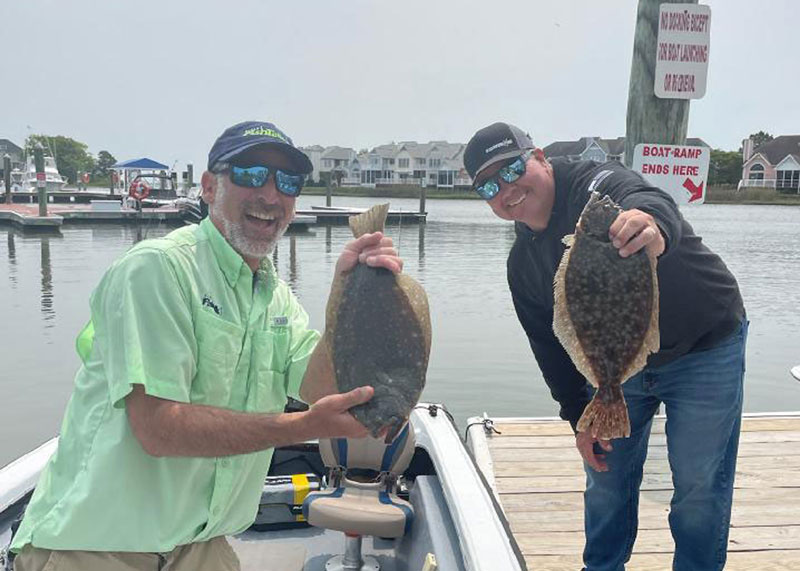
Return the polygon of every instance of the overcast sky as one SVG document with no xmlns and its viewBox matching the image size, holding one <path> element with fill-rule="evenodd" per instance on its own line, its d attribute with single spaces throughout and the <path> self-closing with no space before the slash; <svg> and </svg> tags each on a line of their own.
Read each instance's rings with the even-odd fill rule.
<svg viewBox="0 0 800 571">
<path fill-rule="evenodd" d="M 625 119 L 637 0 L 436 1 L 432 0 L 373 1 L 161 0 L 2 0 L 3 79 L 0 83 L 1 135 L 21 145 L 30 132 L 69 136 L 87 144 L 92 153 L 108 149 L 119 161 L 146 156 L 180 168 L 193 161 L 197 172 L 204 169 L 208 148 L 224 128 L 243 119 L 272 120 L 299 144 L 342 145 L 358 149 L 401 140 L 466 142 L 475 130 L 497 119 L 512 122 L 531 132 L 537 145 L 589 135 L 610 138 L 625 135 Z M 736 151 L 746 135 L 763 129 L 774 135 L 800 133 L 800 96 L 797 53 L 800 0 L 706 0 L 712 11 L 710 60 L 707 96 L 690 104 L 689 136 L 701 137 L 713 147 Z"/>
</svg>

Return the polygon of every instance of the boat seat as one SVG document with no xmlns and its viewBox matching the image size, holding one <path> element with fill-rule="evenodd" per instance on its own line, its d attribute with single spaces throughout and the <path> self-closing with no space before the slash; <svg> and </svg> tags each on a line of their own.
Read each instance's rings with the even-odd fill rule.
<svg viewBox="0 0 800 571">
<path fill-rule="evenodd" d="M 408 466 L 414 453 L 415 441 L 413 427 L 408 423 L 392 442 L 387 444 L 381 439 L 369 437 L 357 439 L 320 439 L 319 448 L 324 464 L 329 468 L 329 487 L 321 491 L 309 493 L 303 503 L 303 513 L 308 523 L 314 526 L 343 532 L 346 536 L 346 553 L 343 557 L 352 564 L 353 557 L 361 560 L 361 537 L 365 535 L 387 538 L 400 538 L 410 529 L 414 514 L 411 504 L 397 496 L 397 481 Z"/>
</svg>

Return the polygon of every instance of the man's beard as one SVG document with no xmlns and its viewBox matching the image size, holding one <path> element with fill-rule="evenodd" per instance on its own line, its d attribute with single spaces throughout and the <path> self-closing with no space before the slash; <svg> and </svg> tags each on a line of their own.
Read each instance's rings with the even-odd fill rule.
<svg viewBox="0 0 800 571">
<path fill-rule="evenodd" d="M 288 221 L 271 237 L 260 239 L 246 235 L 241 223 L 234 222 L 225 216 L 221 207 L 223 194 L 227 191 L 219 180 L 215 200 L 209 209 L 216 219 L 220 221 L 223 227 L 223 234 L 232 246 L 240 255 L 261 260 L 269 255 L 288 227 Z"/>
</svg>

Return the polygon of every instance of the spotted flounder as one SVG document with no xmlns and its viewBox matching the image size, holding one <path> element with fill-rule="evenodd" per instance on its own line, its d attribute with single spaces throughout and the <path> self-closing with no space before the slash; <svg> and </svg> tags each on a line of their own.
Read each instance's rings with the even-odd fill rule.
<svg viewBox="0 0 800 571">
<path fill-rule="evenodd" d="M 630 436 L 630 424 L 621 384 L 643 368 L 650 353 L 658 351 L 660 343 L 658 324 L 658 286 L 655 259 L 642 250 L 626 258 L 621 257 L 609 238 L 609 228 L 623 210 L 608 197 L 593 192 L 580 217 L 574 234 L 563 239 L 568 247 L 563 256 L 554 280 L 555 303 L 553 329 L 578 370 L 597 388 L 595 396 L 586 408 L 577 425 L 579 432 L 590 431 L 596 438 L 609 439 Z"/>
<path fill-rule="evenodd" d="M 387 269 L 358 264 L 352 271 L 334 282 L 326 313 L 326 338 L 334 369 L 338 391 L 345 392 L 364 385 L 372 385 L 375 391 L 371 400 L 350 410 L 354 417 L 367 427 L 375 438 L 386 428 L 386 442 L 390 442 L 405 424 L 424 387 L 431 343 L 431 327 L 427 297 L 422 286 L 409 276 L 403 273 L 396 275 Z M 384 203 L 349 219 L 349 225 L 355 237 L 378 231 L 383 231 L 389 205 Z"/>
</svg>

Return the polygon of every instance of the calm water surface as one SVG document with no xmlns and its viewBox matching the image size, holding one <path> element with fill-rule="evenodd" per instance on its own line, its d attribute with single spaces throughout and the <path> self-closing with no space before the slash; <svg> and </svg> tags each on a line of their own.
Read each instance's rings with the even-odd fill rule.
<svg viewBox="0 0 800 571">
<path fill-rule="evenodd" d="M 510 416 L 557 415 L 557 410 L 545 386 L 513 309 L 505 279 L 505 258 L 513 240 L 513 226 L 494 217 L 482 201 L 428 201 L 429 221 L 425 226 L 395 224 L 388 229 L 406 262 L 405 270 L 423 284 L 429 295 L 434 337 L 425 400 L 445 403 L 462 427 L 467 416 L 483 414 Z M 0 467 L 57 433 L 79 361 L 74 350 L 75 337 L 88 318 L 88 296 L 110 263 L 142 237 L 164 235 L 168 227 L 65 226 L 60 236 L 24 235 L 6 227 L 0 228 L 0 386 L 3 415 L 0 421 Z M 790 379 L 789 368 L 800 362 L 800 207 L 705 205 L 682 210 L 708 245 L 722 256 L 739 281 L 751 321 L 745 407 L 750 412 L 800 410 L 800 384 Z M 312 326 L 322 329 L 324 309 L 335 260 L 350 235 L 346 227 L 315 227 L 310 233 L 284 236 L 273 256 L 280 276 L 290 284 L 310 314 Z M 334 198 L 335 205 L 369 206 L 376 199 Z M 417 209 L 417 200 L 392 200 L 392 208 Z M 300 197 L 299 208 L 324 203 L 324 197 Z"/>
</svg>

